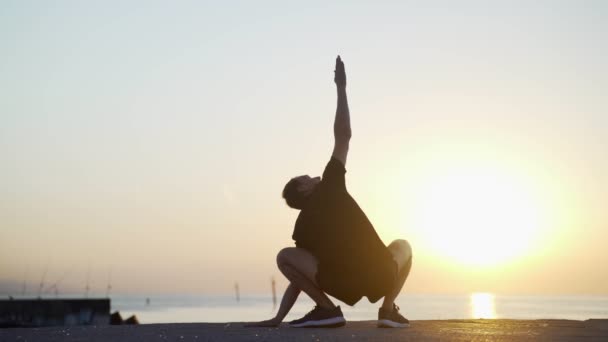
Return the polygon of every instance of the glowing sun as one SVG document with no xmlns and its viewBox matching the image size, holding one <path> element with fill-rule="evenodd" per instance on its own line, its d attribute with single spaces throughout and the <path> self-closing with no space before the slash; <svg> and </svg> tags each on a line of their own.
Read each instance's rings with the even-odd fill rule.
<svg viewBox="0 0 608 342">
<path fill-rule="evenodd" d="M 523 255 L 539 237 L 544 224 L 542 207 L 529 184 L 515 176 L 497 168 L 479 167 L 453 167 L 427 176 L 425 181 L 418 187 L 412 221 L 417 231 L 422 234 L 425 244 L 432 249 L 434 253 L 468 265 L 492 265 Z"/>
</svg>

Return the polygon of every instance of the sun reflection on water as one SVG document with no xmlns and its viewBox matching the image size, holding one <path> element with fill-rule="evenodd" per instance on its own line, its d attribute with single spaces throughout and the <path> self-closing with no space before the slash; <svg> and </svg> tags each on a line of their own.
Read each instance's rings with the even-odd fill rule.
<svg viewBox="0 0 608 342">
<path fill-rule="evenodd" d="M 492 319 L 496 318 L 496 314 L 494 300 L 494 295 L 489 293 L 472 293 L 470 299 L 471 313 L 473 318 L 478 319 L 476 318 Z"/>
</svg>

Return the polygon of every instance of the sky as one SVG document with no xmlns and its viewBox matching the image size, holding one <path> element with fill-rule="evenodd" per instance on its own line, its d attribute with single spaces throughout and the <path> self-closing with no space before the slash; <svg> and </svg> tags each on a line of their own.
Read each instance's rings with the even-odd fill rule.
<svg viewBox="0 0 608 342">
<path fill-rule="evenodd" d="M 105 294 L 110 282 L 114 293 L 230 293 L 237 281 L 242 293 L 269 293 L 271 276 L 283 287 L 287 284 L 274 263 L 279 249 L 294 245 L 291 236 L 297 211 L 289 209 L 280 198 L 283 186 L 291 177 L 302 174 L 320 175 L 331 154 L 336 100 L 333 72 L 335 56 L 341 54 L 346 66 L 353 135 L 347 167 L 347 186 L 386 244 L 397 238 L 408 239 L 414 250 L 413 270 L 403 291 L 415 293 L 465 293 L 479 291 L 506 294 L 608 294 L 605 243 L 608 239 L 608 214 L 604 208 L 608 194 L 608 44 L 608 5 L 602 1 L 432 1 L 366 2 L 361 1 L 289 3 L 281 1 L 2 1 L 0 17 L 0 295 L 25 293 L 49 295 L 54 284 L 61 293 L 82 293 L 88 281 L 92 294 Z"/>
</svg>

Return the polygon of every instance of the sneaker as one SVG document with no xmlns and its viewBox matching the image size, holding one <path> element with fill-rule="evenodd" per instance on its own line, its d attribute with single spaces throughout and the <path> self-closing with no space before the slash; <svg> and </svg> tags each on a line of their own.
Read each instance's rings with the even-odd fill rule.
<svg viewBox="0 0 608 342">
<path fill-rule="evenodd" d="M 404 328 L 409 327 L 409 320 L 402 316 L 399 312 L 399 307 L 393 303 L 393 310 L 389 311 L 382 308 L 379 309 L 378 316 L 378 327 L 385 328 Z"/>
<path fill-rule="evenodd" d="M 340 306 L 338 306 L 333 309 L 324 309 L 318 306 L 314 306 L 316 307 L 303 317 L 299 319 L 290 322 L 289 325 L 294 328 L 311 327 L 340 327 L 345 325 L 346 321 L 341 311 Z"/>
</svg>

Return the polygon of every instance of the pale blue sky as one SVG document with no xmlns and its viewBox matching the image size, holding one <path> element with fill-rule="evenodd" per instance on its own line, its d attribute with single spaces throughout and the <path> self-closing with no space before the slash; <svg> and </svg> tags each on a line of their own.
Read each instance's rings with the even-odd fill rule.
<svg viewBox="0 0 608 342">
<path fill-rule="evenodd" d="M 408 224 L 408 207 L 403 205 L 418 198 L 410 189 L 431 162 L 444 166 L 451 157 L 496 163 L 546 185 L 543 199 L 558 193 L 556 208 L 573 210 L 555 218 L 561 228 L 550 233 L 559 237 L 545 255 L 531 261 L 534 266 L 518 275 L 528 278 L 532 291 L 599 293 L 597 279 L 608 281 L 608 271 L 597 272 L 573 265 L 608 260 L 598 239 L 605 241 L 608 218 L 602 207 L 608 194 L 608 100 L 608 6 L 603 1 L 565 1 L 309 2 L 299 5 L 285 2 L 119 1 L 2 1 L 0 13 L 0 232 L 0 281 L 37 282 L 48 262 L 50 282 L 69 271 L 64 286 L 78 287 L 89 265 L 98 290 L 102 292 L 110 268 L 118 291 L 230 291 L 233 281 L 240 280 L 243 291 L 264 291 L 269 275 L 278 276 L 273 257 L 282 246 L 290 245 L 294 215 L 279 199 L 284 181 L 300 173 L 320 174 L 330 155 L 335 97 L 332 72 L 335 55 L 341 54 L 346 64 L 354 134 L 348 168 L 348 186 L 386 241 L 401 236 L 416 242 L 424 234 Z M 526 288 L 489 283 L 471 283 L 465 274 L 441 269 L 442 261 L 420 249 L 419 277 L 412 276 L 412 290 L 456 291 L 484 290 L 526 292 Z M 577 285 L 535 283 L 540 269 L 544 279 L 563 279 L 571 270 L 584 279 Z M 428 285 L 439 273 L 455 286 L 451 290 Z M 568 261 L 572 267 L 556 267 Z"/>
</svg>

